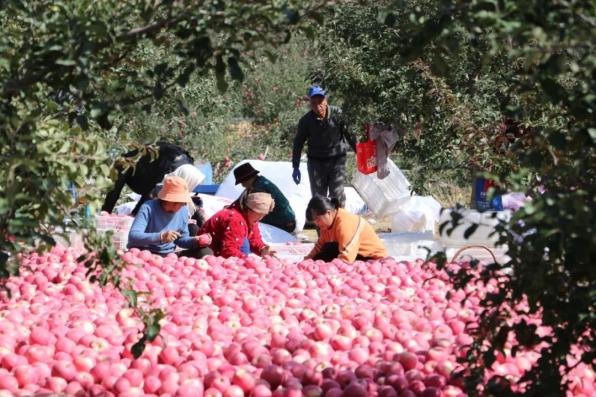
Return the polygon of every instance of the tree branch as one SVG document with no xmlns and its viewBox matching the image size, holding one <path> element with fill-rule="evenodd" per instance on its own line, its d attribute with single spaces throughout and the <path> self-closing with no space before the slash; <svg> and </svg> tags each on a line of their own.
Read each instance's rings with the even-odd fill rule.
<svg viewBox="0 0 596 397">
<path fill-rule="evenodd" d="M 129 40 L 133 39 L 138 36 L 155 32 L 161 30 L 162 28 L 171 26 L 176 24 L 184 18 L 183 14 L 173 18 L 167 19 L 159 21 L 149 25 L 132 29 L 117 37 L 120 40 Z"/>
</svg>

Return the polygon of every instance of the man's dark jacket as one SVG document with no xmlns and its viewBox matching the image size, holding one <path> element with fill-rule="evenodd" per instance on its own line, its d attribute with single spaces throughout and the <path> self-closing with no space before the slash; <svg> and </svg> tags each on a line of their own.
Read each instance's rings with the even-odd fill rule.
<svg viewBox="0 0 596 397">
<path fill-rule="evenodd" d="M 319 118 L 312 110 L 307 113 L 299 120 L 297 133 L 294 139 L 293 145 L 292 164 L 294 168 L 299 168 L 300 156 L 305 142 L 308 141 L 307 155 L 309 158 L 322 159 L 328 159 L 345 155 L 349 145 L 355 151 L 355 138 L 347 131 L 347 126 L 343 119 L 341 109 L 333 106 L 328 106 L 328 111 L 325 118 Z"/>
</svg>

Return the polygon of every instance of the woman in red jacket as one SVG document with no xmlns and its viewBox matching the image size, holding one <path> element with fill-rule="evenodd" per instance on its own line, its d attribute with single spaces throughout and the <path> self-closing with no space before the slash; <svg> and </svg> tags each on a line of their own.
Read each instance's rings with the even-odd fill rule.
<svg viewBox="0 0 596 397">
<path fill-rule="evenodd" d="M 216 256 L 229 257 L 243 257 L 247 256 L 241 251 L 242 242 L 247 238 L 252 252 L 260 256 L 271 255 L 276 255 L 262 240 L 258 226 L 260 220 L 273 210 L 275 203 L 270 194 L 266 193 L 250 193 L 246 191 L 232 205 L 219 211 L 209 218 L 201 228 L 198 234 L 210 234 L 212 238 L 210 247 Z"/>
</svg>

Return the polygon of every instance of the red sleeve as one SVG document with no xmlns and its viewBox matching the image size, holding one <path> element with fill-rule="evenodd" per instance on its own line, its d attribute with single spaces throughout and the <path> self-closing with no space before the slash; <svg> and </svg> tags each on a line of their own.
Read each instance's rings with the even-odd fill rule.
<svg viewBox="0 0 596 397">
<path fill-rule="evenodd" d="M 250 248 L 253 253 L 260 255 L 261 250 L 267 246 L 263 241 L 258 227 L 258 223 L 253 225 L 252 229 L 252 233 L 250 233 L 249 238 Z"/>
<path fill-rule="evenodd" d="M 238 257 L 242 258 L 246 256 L 241 250 L 242 244 L 247 232 L 246 223 L 242 217 L 233 216 L 229 218 L 229 222 L 224 231 L 221 243 L 221 256 L 226 257 Z"/>
</svg>

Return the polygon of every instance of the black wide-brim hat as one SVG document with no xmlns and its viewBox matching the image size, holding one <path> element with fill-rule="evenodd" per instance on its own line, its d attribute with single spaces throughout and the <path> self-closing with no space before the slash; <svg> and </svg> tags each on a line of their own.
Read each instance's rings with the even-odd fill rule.
<svg viewBox="0 0 596 397">
<path fill-rule="evenodd" d="M 237 185 L 259 174 L 259 171 L 253 168 L 251 164 L 247 162 L 239 166 L 234 170 L 234 174 L 236 182 L 235 184 Z"/>
</svg>

